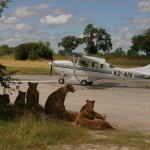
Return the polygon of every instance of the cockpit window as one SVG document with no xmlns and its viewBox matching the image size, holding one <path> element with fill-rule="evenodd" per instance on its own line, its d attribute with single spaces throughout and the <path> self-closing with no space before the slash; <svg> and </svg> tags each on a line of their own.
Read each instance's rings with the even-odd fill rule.
<svg viewBox="0 0 150 150">
<path fill-rule="evenodd" d="M 104 65 L 102 64 L 100 64 L 100 68 L 104 68 Z"/>
<path fill-rule="evenodd" d="M 110 68 L 116 68 L 116 67 L 110 64 L 109 63 Z"/>
<path fill-rule="evenodd" d="M 99 67 L 99 63 L 93 62 L 92 63 L 92 67 L 97 68 Z"/>
<path fill-rule="evenodd" d="M 90 63 L 90 62 L 83 60 L 79 60 L 78 62 L 78 66 L 79 65 L 86 67 L 89 67 Z"/>
</svg>

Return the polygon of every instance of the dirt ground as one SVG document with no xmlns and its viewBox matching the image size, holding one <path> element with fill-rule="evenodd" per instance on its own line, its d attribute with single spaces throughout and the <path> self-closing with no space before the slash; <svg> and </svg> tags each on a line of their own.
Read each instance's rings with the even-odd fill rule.
<svg viewBox="0 0 150 150">
<path fill-rule="evenodd" d="M 130 130 L 134 130 L 146 132 L 150 132 L 150 118 L 149 120 L 150 114 L 150 79 L 141 80 L 133 79 L 127 80 L 119 79 L 113 80 L 115 79 L 103 80 L 95 82 L 92 86 L 88 86 L 84 87 L 76 83 L 73 83 L 74 88 L 76 89 L 75 93 L 68 93 L 65 102 L 66 109 L 73 111 L 79 111 L 81 107 L 85 104 L 86 99 L 95 100 L 95 111 L 96 111 L 102 114 L 106 114 L 106 120 L 114 127 L 118 129 Z M 27 82 L 30 81 L 39 82 L 38 89 L 40 93 L 40 104 L 44 106 L 47 98 L 53 91 L 58 89 L 59 87 L 64 86 L 57 83 L 58 78 L 57 76 L 53 77 L 49 81 L 49 76 L 35 75 L 34 76 L 30 75 L 16 75 L 15 77 L 23 81 L 23 84 L 21 85 L 20 90 L 25 91 L 27 90 L 28 86 Z M 17 96 L 17 90 L 10 98 L 12 104 Z M 73 82 L 68 80 L 67 83 Z"/>
</svg>

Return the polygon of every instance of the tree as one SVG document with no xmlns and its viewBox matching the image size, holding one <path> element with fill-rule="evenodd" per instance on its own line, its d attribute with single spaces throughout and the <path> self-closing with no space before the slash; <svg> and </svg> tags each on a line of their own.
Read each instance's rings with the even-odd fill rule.
<svg viewBox="0 0 150 150">
<path fill-rule="evenodd" d="M 6 54 L 10 53 L 9 46 L 5 44 L 3 45 L 1 45 L 0 48 L 0 57 L 1 57 Z"/>
<path fill-rule="evenodd" d="M 14 52 L 15 56 L 15 59 L 20 60 L 25 60 L 29 58 L 29 49 L 27 44 L 25 43 L 23 44 L 21 44 L 15 48 L 15 54 Z"/>
<path fill-rule="evenodd" d="M 77 48 L 79 44 L 83 43 L 82 42 L 81 38 L 78 38 L 74 36 L 69 36 L 71 35 L 64 37 L 60 43 L 58 43 L 59 48 L 60 47 L 63 47 L 65 49 L 61 50 L 61 54 L 63 52 L 71 52 Z"/>
<path fill-rule="evenodd" d="M 39 43 L 38 41 L 39 49 L 39 56 L 40 58 L 49 59 L 53 59 L 53 50 L 52 50 L 50 42 L 44 42 L 40 41 Z"/>
<path fill-rule="evenodd" d="M 17 88 L 18 90 L 21 83 L 18 79 L 16 79 L 12 78 L 12 74 L 13 75 L 17 72 L 15 71 L 8 72 L 7 73 L 6 68 L 4 65 L 0 64 L 0 83 L 2 88 L 3 86 L 3 94 L 6 94 L 7 92 L 8 91 L 11 95 L 13 90 L 14 92 Z"/>
<path fill-rule="evenodd" d="M 1 0 L 0 3 L 0 18 L 1 16 L 1 15 L 4 10 L 4 8 L 8 8 L 8 3 L 12 1 L 10 0 Z"/>
<path fill-rule="evenodd" d="M 8 72 L 6 71 L 6 67 L 4 65 L 0 64 L 0 84 L 2 88 L 3 86 L 3 94 L 6 94 L 7 90 L 8 90 L 9 93 L 12 94 L 11 91 L 15 91 L 15 89 L 18 89 L 21 82 L 18 80 L 11 77 L 11 76 L 15 74 L 15 71 Z M 10 0 L 1 0 L 0 3 L 0 18 L 1 16 L 1 15 L 4 10 L 4 8 L 7 8 L 8 7 L 8 3 L 12 1 Z M 8 45 L 5 45 L 0 48 L 7 50 L 6 49 L 8 50 L 9 46 L 8 48 Z M 12 86 L 14 87 L 11 87 Z"/>
<path fill-rule="evenodd" d="M 132 44 L 130 48 L 130 51 L 139 52 L 143 52 L 148 56 L 150 56 L 150 27 L 149 29 L 145 31 L 141 34 L 137 35 L 135 35 L 131 38 L 131 42 Z"/>
<path fill-rule="evenodd" d="M 98 52 L 99 51 L 108 52 L 112 49 L 111 36 L 107 33 L 105 29 L 99 28 L 94 28 L 92 24 L 88 24 L 90 25 L 87 25 L 84 31 L 83 36 L 83 40 L 86 45 L 85 50 L 88 54 L 97 54 Z"/>
<path fill-rule="evenodd" d="M 115 48 L 117 49 L 113 52 L 111 54 L 116 57 L 125 56 L 125 52 L 124 52 L 122 47 L 118 47 L 120 48 Z"/>
</svg>

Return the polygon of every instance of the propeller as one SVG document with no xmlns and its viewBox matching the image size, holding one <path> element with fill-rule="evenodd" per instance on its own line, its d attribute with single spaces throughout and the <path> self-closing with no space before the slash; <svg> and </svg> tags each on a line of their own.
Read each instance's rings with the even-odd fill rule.
<svg viewBox="0 0 150 150">
<path fill-rule="evenodd" d="M 52 74 L 52 71 L 53 61 L 49 62 L 50 66 L 51 64 L 50 71 L 50 78 Z"/>
</svg>

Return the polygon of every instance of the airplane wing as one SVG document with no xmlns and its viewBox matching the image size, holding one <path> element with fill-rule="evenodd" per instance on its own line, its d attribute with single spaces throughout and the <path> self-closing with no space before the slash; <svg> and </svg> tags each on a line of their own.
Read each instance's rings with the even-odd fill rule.
<svg viewBox="0 0 150 150">
<path fill-rule="evenodd" d="M 66 52 L 65 55 L 66 55 L 74 57 L 81 57 L 86 59 L 95 61 L 100 63 L 104 63 L 107 61 L 103 58 L 95 57 L 85 55 L 81 53 L 71 52 Z"/>
<path fill-rule="evenodd" d="M 82 57 L 83 54 L 81 53 L 71 52 L 67 52 L 64 54 L 72 57 Z"/>
<path fill-rule="evenodd" d="M 82 57 L 87 59 L 95 61 L 101 63 L 105 63 L 107 61 L 103 58 L 95 57 L 90 56 L 82 55 Z"/>
</svg>

